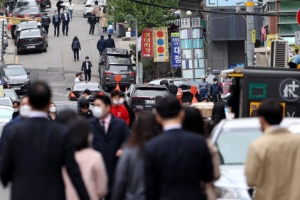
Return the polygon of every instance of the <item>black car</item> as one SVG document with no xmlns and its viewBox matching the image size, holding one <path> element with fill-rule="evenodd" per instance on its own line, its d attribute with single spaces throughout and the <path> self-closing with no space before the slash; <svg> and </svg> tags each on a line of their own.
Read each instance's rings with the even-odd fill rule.
<svg viewBox="0 0 300 200">
<path fill-rule="evenodd" d="M 22 18 L 28 18 L 26 17 L 33 19 L 37 19 L 41 18 L 41 15 L 42 11 L 40 7 L 41 6 L 35 6 L 29 7 L 31 6 L 27 6 L 25 7 L 15 8 L 15 10 L 13 12 L 13 17 Z M 30 16 L 25 16 L 28 15 Z"/>
<path fill-rule="evenodd" d="M 22 30 L 26 30 L 33 29 L 41 28 L 41 23 L 36 21 L 25 21 L 27 22 L 22 22 L 16 26 L 15 32 L 16 40 L 14 41 L 17 41 L 17 38 Z"/>
<path fill-rule="evenodd" d="M 134 85 L 132 89 L 131 87 L 131 92 L 128 92 L 127 95 L 129 98 L 129 105 L 133 108 L 135 108 L 137 106 L 141 106 L 145 109 L 143 110 L 151 110 L 154 108 L 155 102 L 155 97 L 158 96 L 167 97 L 165 96 L 170 96 L 170 93 L 166 86 L 162 85 Z"/>
<path fill-rule="evenodd" d="M 57 109 L 57 113 L 58 115 L 64 111 L 67 110 L 71 110 L 75 112 L 76 114 L 78 110 L 77 111 L 78 107 L 77 102 L 73 101 L 74 102 L 66 101 L 54 101 L 54 103 Z M 92 105 L 91 105 L 90 106 L 91 111 L 93 107 Z"/>
<path fill-rule="evenodd" d="M 7 64 L 7 65 L 1 68 L 1 77 L 3 78 L 4 82 L 4 83 L 3 87 L 6 89 L 13 89 L 19 95 L 23 94 L 27 92 L 29 87 L 31 83 L 31 81 L 28 76 L 30 72 L 26 72 L 26 71 L 22 65 L 18 64 Z"/>
<path fill-rule="evenodd" d="M 48 42 L 47 38 L 47 34 L 41 29 L 30 29 L 28 30 L 24 30 L 20 32 L 20 34 L 17 39 L 17 52 L 18 54 L 24 51 L 37 50 L 44 52 L 47 52 Z"/>
<path fill-rule="evenodd" d="M 98 94 L 101 95 L 105 94 L 104 93 L 104 91 L 101 87 L 99 83 L 93 82 L 75 82 L 72 88 L 67 88 L 67 91 L 70 91 L 68 98 L 71 101 L 77 101 L 80 96 L 81 95 L 82 95 L 84 90 L 87 89 L 89 89 L 91 92 L 92 93 L 89 99 L 90 102 L 93 102 L 94 100 L 94 96 Z"/>
</svg>

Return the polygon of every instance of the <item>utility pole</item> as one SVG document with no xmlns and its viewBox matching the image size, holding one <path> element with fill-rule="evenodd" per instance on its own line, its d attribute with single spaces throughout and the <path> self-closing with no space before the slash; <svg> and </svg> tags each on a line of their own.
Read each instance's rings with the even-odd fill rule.
<svg viewBox="0 0 300 200">
<path fill-rule="evenodd" d="M 252 15 L 247 15 L 247 66 L 253 66 L 254 64 L 254 45 L 255 45 L 252 40 L 252 32 L 254 29 L 254 16 Z M 253 13 L 254 11 L 254 4 L 253 0 L 247 0 L 246 4 L 245 2 L 246 7 L 246 11 L 249 13 Z"/>
</svg>

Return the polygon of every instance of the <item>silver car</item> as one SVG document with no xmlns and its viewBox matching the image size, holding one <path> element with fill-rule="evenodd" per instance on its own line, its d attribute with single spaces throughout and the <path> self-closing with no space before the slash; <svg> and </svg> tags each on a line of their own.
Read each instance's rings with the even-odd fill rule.
<svg viewBox="0 0 300 200">
<path fill-rule="evenodd" d="M 239 119 L 229 120 L 224 120 L 220 122 L 218 126 L 216 126 L 212 133 L 211 137 L 212 141 L 217 147 L 219 151 L 221 178 L 215 182 L 215 186 L 219 189 L 220 196 L 217 200 L 228 199 L 232 199 L 251 200 L 253 195 L 253 189 L 247 186 L 246 178 L 244 174 L 244 163 L 246 162 L 248 150 L 249 145 L 256 139 L 261 136 L 262 132 L 260 128 L 260 124 L 258 118 L 243 118 Z M 293 124 L 300 122 L 300 118 L 284 118 L 281 124 L 284 127 L 288 127 Z"/>
<path fill-rule="evenodd" d="M 2 131 L 3 129 L 6 124 L 12 119 L 12 115 L 14 111 L 12 107 L 8 106 L 6 106 L 0 105 L 0 137 L 2 133 Z"/>
</svg>

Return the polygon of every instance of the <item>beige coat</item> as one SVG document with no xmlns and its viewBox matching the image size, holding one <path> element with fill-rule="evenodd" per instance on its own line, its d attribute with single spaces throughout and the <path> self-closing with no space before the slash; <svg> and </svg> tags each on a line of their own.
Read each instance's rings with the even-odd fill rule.
<svg viewBox="0 0 300 200">
<path fill-rule="evenodd" d="M 101 13 L 101 7 L 99 5 L 95 5 L 92 12 L 94 13 L 96 17 L 100 17 Z"/>
<path fill-rule="evenodd" d="M 106 13 L 101 12 L 101 16 L 100 14 L 101 19 L 100 26 L 103 27 L 107 27 L 108 25 L 108 14 Z"/>
<path fill-rule="evenodd" d="M 92 149 L 87 148 L 82 150 L 75 153 L 75 158 L 79 166 L 83 180 L 84 182 L 90 198 L 90 200 L 98 200 L 102 198 L 106 195 L 107 191 L 107 177 L 104 162 L 100 153 Z M 65 184 L 66 200 L 79 200 L 77 193 L 66 172 L 65 168 L 63 168 L 63 176 Z"/>
<path fill-rule="evenodd" d="M 248 156 L 245 168 L 245 173 L 249 187 L 256 187 L 255 200 L 300 200 L 300 194 L 299 186 L 300 182 L 300 136 L 291 134 L 287 129 L 278 127 L 271 127 L 266 130 L 264 134 L 250 145 L 248 152 Z"/>
</svg>

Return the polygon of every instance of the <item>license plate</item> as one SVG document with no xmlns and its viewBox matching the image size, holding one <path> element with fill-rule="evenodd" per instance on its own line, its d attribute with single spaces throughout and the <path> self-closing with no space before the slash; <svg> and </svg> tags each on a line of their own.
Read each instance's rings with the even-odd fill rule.
<svg viewBox="0 0 300 200">
<path fill-rule="evenodd" d="M 16 90 L 20 90 L 22 89 L 18 87 L 14 87 L 10 89 Z"/>
<path fill-rule="evenodd" d="M 35 48 L 35 46 L 27 46 L 27 49 L 31 49 Z"/>
<path fill-rule="evenodd" d="M 126 75 L 121 75 L 122 78 L 126 78 L 128 76 Z"/>
</svg>

